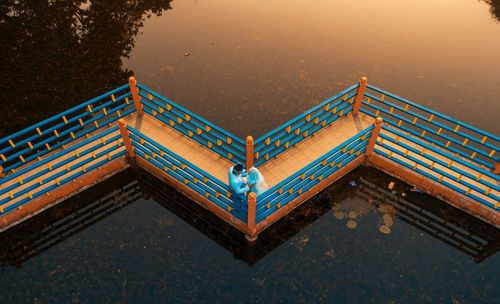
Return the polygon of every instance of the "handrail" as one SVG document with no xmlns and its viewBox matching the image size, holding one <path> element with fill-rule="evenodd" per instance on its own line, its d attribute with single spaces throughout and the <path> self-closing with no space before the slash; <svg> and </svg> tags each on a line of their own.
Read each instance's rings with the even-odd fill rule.
<svg viewBox="0 0 500 304">
<path fill-rule="evenodd" d="M 142 103 L 146 112 L 185 135 L 191 138 L 229 160 L 239 162 L 245 162 L 245 147 L 242 140 L 207 121 L 195 114 L 185 109 L 154 92 L 148 89 L 146 90 L 144 86 L 138 85 L 141 89 L 138 94 L 142 97 Z"/>
<path fill-rule="evenodd" d="M 500 141 L 500 137 L 493 135 L 493 134 L 477 128 L 468 124 L 436 111 L 418 104 L 409 100 L 388 92 L 372 85 L 368 84 L 367 83 L 367 87 L 373 90 L 392 98 L 408 104 L 414 107 L 427 112 L 436 116 L 457 124 L 459 124 L 464 127 L 475 132 L 494 139 L 497 141 Z"/>
<path fill-rule="evenodd" d="M 326 178 L 352 161 L 365 152 L 368 144 L 368 140 L 374 127 L 375 126 L 371 125 L 333 149 L 315 160 L 276 185 L 269 189 L 258 197 L 256 215 L 257 223 L 261 221 L 282 207 Z"/>
<path fill-rule="evenodd" d="M 383 95 L 379 98 L 369 92 L 365 93 L 366 98 L 363 102 L 362 112 L 372 116 L 382 116 L 386 122 L 396 127 L 428 141 L 443 148 L 486 167 L 493 170 L 495 165 L 499 161 L 498 154 L 499 137 L 481 130 L 433 110 L 427 108 L 410 101 L 368 84 L 368 88 Z M 416 109 L 431 115 L 426 116 L 411 109 Z M 476 133 L 474 135 L 464 133 L 461 129 Z M 366 108 L 374 109 L 375 113 L 372 112 Z M 393 102 L 399 102 L 403 104 L 402 106 Z M 391 100 L 386 100 L 386 97 L 391 98 Z M 445 123 L 451 123 L 454 125 L 448 125 Z"/>
<path fill-rule="evenodd" d="M 71 109 L 63 112 L 6 137 L 1 140 L 0 148 L 0 163 L 3 167 L 4 173 L 9 174 L 15 173 L 16 169 L 57 149 L 74 140 L 79 138 L 115 121 L 119 118 L 127 115 L 135 111 L 128 99 L 130 92 L 123 92 L 127 85 L 124 85 L 74 107 Z M 118 93 L 122 95 L 114 97 Z"/>
<path fill-rule="evenodd" d="M 139 156 L 174 178 L 194 191 L 203 196 L 224 210 L 232 214 L 239 219 L 245 222 L 247 217 L 246 210 L 246 206 L 238 203 L 231 199 L 232 195 L 228 185 L 224 183 L 209 173 L 201 169 L 184 158 L 130 126 L 127 126 L 135 153 Z"/>
<path fill-rule="evenodd" d="M 254 148 L 255 166 L 261 166 L 267 161 L 277 156 L 289 148 L 291 148 L 306 138 L 317 132 L 323 128 L 328 126 L 341 117 L 346 115 L 352 111 L 352 105 L 357 93 L 357 88 L 360 84 L 356 84 L 335 95 L 294 118 L 288 122 L 269 132 L 258 138 L 254 144 Z"/>
<path fill-rule="evenodd" d="M 66 151 L 61 151 L 44 160 L 31 164 L 28 168 L 23 168 L 23 172 L 28 172 L 35 171 L 42 166 L 47 166 L 45 169 L 35 172 L 23 181 L 18 175 L 18 182 L 14 183 L 15 187 L 9 186 L 1 190 L 1 195 L 9 194 L 0 201 L 0 213 L 8 212 L 65 184 L 72 181 L 84 174 L 109 162 L 125 154 L 125 148 L 118 151 L 122 146 L 120 142 L 120 135 L 116 135 L 106 140 L 103 138 L 117 132 L 118 128 L 114 127 L 104 132 L 96 135 L 72 147 Z M 97 143 L 81 151 L 70 157 L 64 158 L 69 153 L 97 142 Z M 42 179 L 41 177 L 51 172 L 52 174 Z M 60 159 L 57 163 L 50 164 L 50 162 Z M 88 164 L 97 161 L 99 161 L 87 167 Z M 13 190 L 19 188 L 21 189 L 14 193 Z M 70 164 L 75 161 L 79 161 L 75 164 Z M 20 188 L 21 185 L 26 185 L 26 187 Z M 12 201 L 19 198 L 23 198 L 17 201 Z M 11 180 L 16 177 L 8 177 Z M 35 191 L 40 188 L 41 190 Z"/>
</svg>

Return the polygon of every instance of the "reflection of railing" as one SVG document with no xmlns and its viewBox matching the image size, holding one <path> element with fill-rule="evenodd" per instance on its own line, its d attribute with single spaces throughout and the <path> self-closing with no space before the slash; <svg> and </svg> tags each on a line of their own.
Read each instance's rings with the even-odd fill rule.
<svg viewBox="0 0 500 304">
<path fill-rule="evenodd" d="M 122 146 L 121 137 L 118 131 L 118 127 L 116 126 L 108 129 L 74 145 L 47 157 L 40 161 L 32 163 L 15 173 L 8 175 L 1 180 L 4 186 L 0 191 L 0 197 L 5 196 L 0 201 L 0 211 L 1 213 L 10 211 L 32 200 L 71 182 L 77 178 L 127 153 Z M 22 180 L 21 176 L 27 173 L 32 173 Z M 10 186 L 7 182 L 11 182 Z"/>
<path fill-rule="evenodd" d="M 373 126 L 372 126 L 360 132 L 343 143 L 317 159 L 259 196 L 256 209 L 256 223 L 258 223 L 273 213 L 312 188 L 349 163 L 359 156 L 365 153 Z"/>
<path fill-rule="evenodd" d="M 498 151 L 498 147 L 500 144 L 500 138 L 494 135 L 422 106 L 370 85 L 367 85 L 367 91 L 360 111 L 375 117 L 382 117 L 386 123 L 401 130 L 420 138 L 424 139 L 438 147 L 444 148 L 451 152 L 473 161 L 492 170 L 495 169 L 495 164 L 499 162 Z M 381 94 L 380 98 L 374 94 Z"/>
<path fill-rule="evenodd" d="M 197 115 L 162 96 L 141 84 L 136 85 L 140 88 L 139 95 L 142 97 L 141 102 L 144 106 L 144 111 L 178 131 L 220 155 L 234 162 L 245 163 L 245 153 L 246 149 L 244 141 Z"/>
<path fill-rule="evenodd" d="M 283 125 L 256 139 L 254 145 L 255 166 L 260 166 L 269 160 L 300 142 L 323 128 L 328 126 L 341 117 L 352 112 L 352 105 L 356 96 L 359 85 L 354 85 L 330 98 L 298 116 Z"/>
<path fill-rule="evenodd" d="M 500 188 L 496 183 L 496 175 L 468 161 L 457 157 L 449 152 L 439 148 L 429 146 L 420 140 L 406 133 L 389 126 L 384 126 L 383 131 L 379 135 L 381 139 L 375 148 L 375 152 L 425 176 L 430 179 L 486 205 L 491 208 L 498 209 L 500 197 L 497 194 Z M 485 188 L 481 188 L 471 182 L 477 181 Z M 492 200 L 485 200 L 486 197 Z"/>
<path fill-rule="evenodd" d="M 450 206 L 445 205 L 438 202 L 434 203 L 430 202 L 431 198 L 421 198 L 413 197 L 411 193 L 404 198 L 397 194 L 394 194 L 388 191 L 376 181 L 361 176 L 359 186 L 356 192 L 356 196 L 371 201 L 374 205 L 387 204 L 392 205 L 395 209 L 395 215 L 400 219 L 412 225 L 451 246 L 473 257 L 476 262 L 480 262 L 500 249 L 500 231 L 496 228 L 486 224 Z"/>
<path fill-rule="evenodd" d="M 45 120 L 4 138 L 0 139 L 0 165 L 3 169 L 3 174 L 15 173 L 17 168 L 61 147 L 65 148 L 65 145 L 96 130 L 106 126 L 120 118 L 136 111 L 129 99 L 130 95 L 127 84 L 120 87 Z"/>
<path fill-rule="evenodd" d="M 103 219 L 133 202 L 142 196 L 138 182 L 132 178 L 131 173 L 126 171 L 113 177 L 104 183 L 98 184 L 77 197 L 71 198 L 63 204 L 50 209 L 40 215 L 34 217 L 9 231 L 0 234 L 0 260 L 12 266 L 19 266 L 26 261 L 65 240 L 75 234 Z"/>
<path fill-rule="evenodd" d="M 224 210 L 232 214 L 239 219 L 246 223 L 246 206 L 231 199 L 231 194 L 229 186 L 207 172 L 194 165 L 190 162 L 166 148 L 132 127 L 128 126 L 127 128 L 130 134 L 131 143 L 136 154 L 172 177 L 181 184 L 183 184 Z"/>
</svg>

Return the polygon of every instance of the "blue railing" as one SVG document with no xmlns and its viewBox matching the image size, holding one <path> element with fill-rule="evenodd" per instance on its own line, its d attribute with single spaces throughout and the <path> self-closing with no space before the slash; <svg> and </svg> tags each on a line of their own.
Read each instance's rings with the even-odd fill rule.
<svg viewBox="0 0 500 304">
<path fill-rule="evenodd" d="M 231 200 L 231 192 L 229 186 L 207 172 L 201 169 L 187 160 L 166 148 L 139 131 L 129 126 L 126 127 L 130 132 L 130 137 L 134 151 L 137 155 L 172 177 L 180 183 L 183 184 L 209 200 L 217 206 L 233 215 L 237 218 L 246 223 L 247 219 L 247 205 Z"/>
<path fill-rule="evenodd" d="M 245 163 L 246 155 L 246 143 L 241 139 L 233 135 L 212 123 L 173 102 L 141 84 L 136 84 L 140 89 L 139 93 L 145 112 L 155 117 L 167 125 L 169 125 L 184 135 L 189 137 L 223 157 L 233 162 Z"/>
<path fill-rule="evenodd" d="M 492 134 L 479 129 L 440 113 L 390 93 L 368 84 L 363 103 L 360 111 L 374 117 L 382 117 L 385 122 L 408 133 L 426 140 L 438 147 L 446 149 L 466 159 L 484 166 L 489 169 L 494 169 L 495 163 L 499 162 L 498 151 L 500 144 L 500 138 Z"/>
<path fill-rule="evenodd" d="M 417 138 L 390 126 L 383 126 L 383 132 L 380 133 L 378 142 L 374 150 L 376 153 L 410 169 L 438 183 L 496 210 L 500 207 L 499 185 L 500 181 L 499 177 L 475 164 L 457 157 L 453 154 L 440 148 L 430 146 Z M 473 182 L 478 182 L 480 185 Z"/>
<path fill-rule="evenodd" d="M 124 85 L 40 122 L 13 134 L 0 139 L 0 164 L 3 168 L 3 173 L 8 174 L 15 173 L 16 169 L 55 150 L 104 126 L 108 126 L 114 121 L 135 111 L 133 104 L 130 99 L 130 93 L 128 89 L 128 85 Z"/>
<path fill-rule="evenodd" d="M 0 189 L 0 205 L 0 213 L 8 212 L 63 185 L 68 183 L 88 172 L 89 172 L 125 154 L 126 152 L 122 144 L 121 136 L 118 132 L 118 127 L 116 126 L 108 129 L 73 146 L 67 148 L 37 162 L 33 162 L 26 167 L 6 177 L 1 180 L 4 188 Z M 27 178 L 22 179 L 21 175 L 32 172 Z"/>
<path fill-rule="evenodd" d="M 355 99 L 359 85 L 360 84 L 356 84 L 333 96 L 284 124 L 256 139 L 254 144 L 255 166 L 261 166 L 267 161 L 275 157 L 287 149 L 292 147 L 301 141 L 317 132 L 323 128 L 328 126 L 341 117 L 346 115 L 352 111 L 352 105 Z"/>
<path fill-rule="evenodd" d="M 373 125 L 360 132 L 298 171 L 260 195 L 257 200 L 256 215 L 256 223 L 258 223 L 298 197 L 340 169 L 345 166 L 365 152 L 373 127 Z"/>
</svg>

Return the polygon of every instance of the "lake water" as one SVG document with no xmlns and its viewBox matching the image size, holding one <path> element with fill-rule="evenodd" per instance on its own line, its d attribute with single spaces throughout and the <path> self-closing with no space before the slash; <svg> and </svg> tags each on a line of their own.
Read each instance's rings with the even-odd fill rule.
<svg viewBox="0 0 500 304">
<path fill-rule="evenodd" d="M 140 82 L 239 136 L 259 136 L 350 85 L 366 74 L 368 82 L 498 135 L 500 131 L 500 3 L 496 1 L 456 0 L 304 1 L 156 0 L 142 1 L 23 1 L 5 0 L 0 5 L 0 74 L 1 104 L 0 137 L 56 113 L 126 82 L 127 77 L 134 73 Z M 499 303 L 500 231 L 486 225 L 430 197 L 410 191 L 410 187 L 397 181 L 393 190 L 386 187 L 393 179 L 368 168 L 360 168 L 317 196 L 261 236 L 257 245 L 248 247 L 240 235 L 147 174 L 128 171 L 0 236 L 0 303 L 247 303 Z M 391 227 L 388 234 L 380 232 L 383 223 Z"/>
</svg>

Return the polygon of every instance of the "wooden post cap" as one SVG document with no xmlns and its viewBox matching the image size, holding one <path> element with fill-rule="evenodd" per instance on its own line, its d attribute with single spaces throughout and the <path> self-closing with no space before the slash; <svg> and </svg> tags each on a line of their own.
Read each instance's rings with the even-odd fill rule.
<svg viewBox="0 0 500 304">
<path fill-rule="evenodd" d="M 249 145 L 253 145 L 254 143 L 253 137 L 251 136 L 247 136 L 246 139 L 246 144 Z"/>
<path fill-rule="evenodd" d="M 121 118 L 118 120 L 118 123 L 121 128 L 122 127 L 126 127 L 127 125 L 127 123 L 125 119 Z"/>
<path fill-rule="evenodd" d="M 254 192 L 250 192 L 248 195 L 248 203 L 256 203 L 256 194 Z"/>
<path fill-rule="evenodd" d="M 360 79 L 360 84 L 362 85 L 366 85 L 367 83 L 367 78 L 366 76 L 362 76 Z"/>
<path fill-rule="evenodd" d="M 377 117 L 375 120 L 375 122 L 374 122 L 376 126 L 381 126 L 383 122 L 383 119 L 381 117 Z"/>
</svg>

